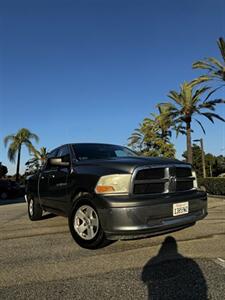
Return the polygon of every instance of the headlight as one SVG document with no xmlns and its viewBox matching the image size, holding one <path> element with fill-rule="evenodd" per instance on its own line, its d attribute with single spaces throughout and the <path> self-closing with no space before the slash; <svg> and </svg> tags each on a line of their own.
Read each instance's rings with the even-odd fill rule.
<svg viewBox="0 0 225 300">
<path fill-rule="evenodd" d="M 193 187 L 197 189 L 198 187 L 197 178 L 196 173 L 193 169 L 192 171 L 192 177 L 194 177 L 193 186 Z"/>
<path fill-rule="evenodd" d="M 130 184 L 131 176 L 130 174 L 115 174 L 111 175 L 101 176 L 95 188 L 95 192 L 98 194 L 112 194 L 129 193 L 129 188 Z"/>
</svg>

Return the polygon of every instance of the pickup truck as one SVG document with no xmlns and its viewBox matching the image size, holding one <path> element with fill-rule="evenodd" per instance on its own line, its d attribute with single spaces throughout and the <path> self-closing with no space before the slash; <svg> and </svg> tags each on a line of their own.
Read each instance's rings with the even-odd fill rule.
<svg viewBox="0 0 225 300">
<path fill-rule="evenodd" d="M 88 143 L 76 143 L 63 145 L 51 151 L 44 166 L 35 174 L 27 178 L 25 198 L 28 204 L 28 215 L 32 221 L 42 219 L 43 210 L 68 217 L 69 228 L 73 238 L 82 248 L 95 249 L 100 247 L 110 240 L 129 239 L 151 236 L 181 229 L 193 225 L 197 221 L 203 219 L 207 214 L 207 195 L 204 191 L 200 191 L 197 186 L 196 174 L 192 169 L 191 165 L 174 159 L 147 157 L 141 157 L 126 147 L 106 144 Z"/>
</svg>

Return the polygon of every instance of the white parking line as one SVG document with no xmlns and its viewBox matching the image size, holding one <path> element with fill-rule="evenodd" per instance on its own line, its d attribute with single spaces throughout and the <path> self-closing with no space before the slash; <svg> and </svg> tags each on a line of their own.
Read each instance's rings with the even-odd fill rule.
<svg viewBox="0 0 225 300">
<path fill-rule="evenodd" d="M 224 268 L 225 268 L 225 260 L 221 258 L 218 258 L 214 260 L 216 263 Z"/>
</svg>

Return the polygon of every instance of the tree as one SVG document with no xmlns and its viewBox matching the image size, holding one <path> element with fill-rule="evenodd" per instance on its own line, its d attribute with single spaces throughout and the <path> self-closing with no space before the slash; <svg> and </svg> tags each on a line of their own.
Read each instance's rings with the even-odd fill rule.
<svg viewBox="0 0 225 300">
<path fill-rule="evenodd" d="M 215 158 L 215 163 L 213 167 L 213 172 L 214 176 L 217 176 L 222 173 L 225 173 L 225 156 L 221 155 L 220 155 L 216 157 Z"/>
<path fill-rule="evenodd" d="M 208 71 L 206 75 L 203 76 L 208 77 L 209 80 L 213 80 L 211 79 L 222 81 L 224 84 L 225 80 L 225 41 L 221 36 L 217 42 L 222 58 L 222 62 L 217 59 L 213 57 L 210 57 L 203 60 L 197 61 L 194 63 L 193 64 L 193 68 L 196 69 L 201 69 L 206 70 Z"/>
<path fill-rule="evenodd" d="M 16 156 L 17 154 L 17 160 L 16 177 L 16 181 L 20 180 L 19 179 L 20 161 L 21 153 L 21 149 L 23 145 L 26 146 L 30 153 L 31 152 L 35 152 L 35 148 L 30 140 L 34 140 L 38 143 L 39 139 L 37 135 L 31 132 L 27 129 L 25 128 L 21 128 L 16 134 L 12 134 L 7 136 L 4 138 L 4 143 L 6 147 L 9 143 L 8 153 L 8 157 L 11 162 L 15 162 Z"/>
<path fill-rule="evenodd" d="M 39 164 L 42 165 L 46 162 L 48 153 L 47 150 L 47 148 L 45 147 L 41 147 L 39 151 L 37 150 L 36 149 L 34 153 L 34 157 L 37 161 L 38 159 Z"/>
<path fill-rule="evenodd" d="M 145 143 L 145 136 L 142 128 L 142 124 L 139 124 L 139 128 L 136 128 L 129 138 L 128 137 L 129 144 L 128 142 L 128 146 L 132 147 L 136 152 L 140 152 L 141 153 L 146 146 Z"/>
<path fill-rule="evenodd" d="M 208 152 L 205 156 L 205 165 L 206 173 L 206 177 L 210 177 L 217 176 L 216 171 L 217 171 L 216 164 L 216 158 L 213 154 L 209 153 Z"/>
<path fill-rule="evenodd" d="M 46 161 L 48 152 L 47 151 L 46 147 L 41 147 L 39 151 L 35 149 L 35 151 L 33 153 L 33 157 L 29 160 L 27 161 L 25 165 L 27 166 L 26 173 L 28 174 L 32 174 L 36 172 Z"/>
<path fill-rule="evenodd" d="M 162 107 L 158 107 L 159 113 L 158 115 L 154 113 L 150 114 L 151 118 L 145 118 L 139 126 L 139 128 L 135 129 L 131 136 L 128 140 L 129 140 L 129 145 L 134 149 L 141 154 L 148 156 L 155 156 L 174 157 L 175 153 L 175 149 L 173 144 L 171 144 L 169 139 L 171 135 L 171 131 L 169 130 L 170 124 L 170 119 L 167 114 L 167 119 L 163 114 L 165 113 Z"/>
<path fill-rule="evenodd" d="M 6 177 L 5 176 L 8 172 L 8 170 L 6 166 L 4 165 L 2 165 L 1 161 L 0 164 L 0 180 L 2 177 Z"/>
<path fill-rule="evenodd" d="M 192 165 L 195 171 L 196 171 L 197 177 L 203 177 L 202 160 L 201 152 L 201 148 L 198 145 L 194 144 L 193 144 L 192 148 L 193 158 Z M 187 159 L 187 149 L 182 155 L 185 159 L 186 161 Z"/>
<path fill-rule="evenodd" d="M 192 151 L 191 134 L 192 130 L 191 125 L 194 119 L 201 127 L 205 134 L 204 128 L 201 122 L 193 117 L 196 115 L 200 115 L 205 117 L 214 123 L 214 117 L 222 121 L 225 121 L 222 117 L 217 114 L 213 113 L 217 104 L 221 103 L 225 103 L 225 101 L 221 99 L 209 100 L 211 93 L 206 96 L 202 96 L 211 88 L 205 86 L 203 87 L 197 88 L 199 84 L 207 80 L 203 77 L 189 82 L 184 82 L 180 87 L 180 92 L 173 91 L 175 90 L 170 91 L 168 96 L 173 102 L 166 103 L 168 111 L 173 120 L 174 124 L 177 124 L 177 128 L 184 128 L 183 124 L 185 124 L 185 128 L 187 148 L 187 160 L 190 164 L 193 161 L 192 156 Z"/>
<path fill-rule="evenodd" d="M 206 170 L 206 177 L 217 176 L 220 174 L 225 172 L 225 157 L 221 155 L 219 156 L 215 156 L 211 153 L 207 153 L 205 156 Z M 194 144 L 193 144 L 192 148 L 193 156 L 193 167 L 197 174 L 197 177 L 203 177 L 202 160 L 201 153 L 201 149 L 198 145 Z M 185 151 L 182 155 L 186 160 L 187 158 L 187 151 Z"/>
</svg>

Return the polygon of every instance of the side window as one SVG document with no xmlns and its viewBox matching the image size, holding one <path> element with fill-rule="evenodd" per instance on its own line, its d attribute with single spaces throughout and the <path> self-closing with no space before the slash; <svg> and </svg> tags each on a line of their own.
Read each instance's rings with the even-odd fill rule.
<svg viewBox="0 0 225 300">
<path fill-rule="evenodd" d="M 67 145 L 60 147 L 56 149 L 55 149 L 49 153 L 47 158 L 53 158 L 60 157 L 65 162 L 70 162 L 70 154 L 69 149 Z M 44 170 L 57 170 L 58 168 L 57 166 L 51 165 L 48 163 L 48 159 L 47 162 L 44 168 Z"/>
<path fill-rule="evenodd" d="M 58 153 L 57 152 L 57 157 L 60 157 L 64 160 L 62 161 L 69 162 L 70 162 L 70 154 L 69 149 L 67 145 L 60 147 Z"/>
<path fill-rule="evenodd" d="M 58 149 L 59 148 L 53 150 L 48 154 L 47 158 L 49 159 L 50 158 L 57 157 Z"/>
<path fill-rule="evenodd" d="M 118 149 L 116 150 L 115 151 L 116 157 L 124 157 L 125 156 L 125 152 L 122 150 Z"/>
<path fill-rule="evenodd" d="M 51 158 L 57 157 L 57 154 L 59 149 L 58 148 L 53 150 L 48 154 L 47 158 L 47 162 L 44 168 L 44 170 L 51 170 L 56 169 L 56 167 L 51 165 L 48 163 L 48 159 Z"/>
</svg>

